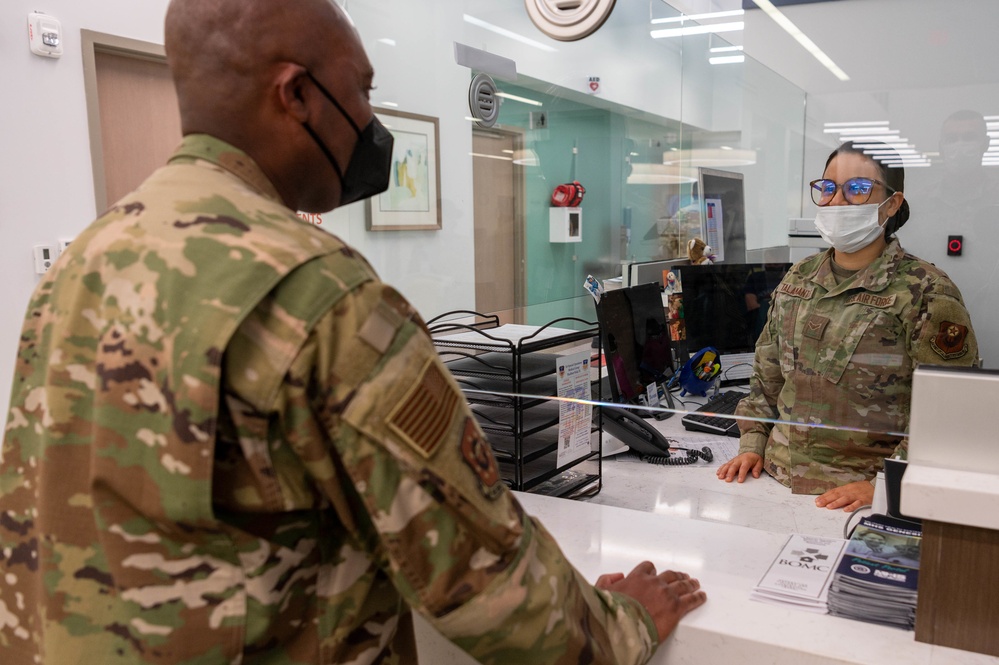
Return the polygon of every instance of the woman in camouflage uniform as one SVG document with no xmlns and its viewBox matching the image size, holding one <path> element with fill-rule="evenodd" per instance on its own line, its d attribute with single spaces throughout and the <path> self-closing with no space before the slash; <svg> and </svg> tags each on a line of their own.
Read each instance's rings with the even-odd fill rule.
<svg viewBox="0 0 999 665">
<path fill-rule="evenodd" d="M 812 197 L 817 206 L 816 227 L 833 248 L 795 264 L 775 291 L 765 328 L 758 341 L 750 393 L 739 405 L 741 437 L 739 454 L 717 470 L 720 480 L 743 482 L 748 475 L 758 477 L 764 469 L 795 493 L 815 494 L 818 507 L 851 511 L 872 502 L 873 480 L 885 457 L 905 453 L 913 370 L 919 363 L 969 366 L 978 364 L 978 345 L 961 293 L 947 275 L 933 265 L 906 253 L 893 235 L 909 218 L 909 206 L 904 197 L 904 169 L 880 163 L 858 146 L 847 142 L 829 155 L 823 177 L 810 183 Z"/>
</svg>

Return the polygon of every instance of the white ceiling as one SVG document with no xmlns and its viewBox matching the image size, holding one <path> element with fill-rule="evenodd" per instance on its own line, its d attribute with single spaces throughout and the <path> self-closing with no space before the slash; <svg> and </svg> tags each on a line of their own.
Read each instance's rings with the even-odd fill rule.
<svg viewBox="0 0 999 665">
<path fill-rule="evenodd" d="M 842 83 L 760 10 L 747 10 L 745 17 L 746 27 L 742 40 L 747 54 L 811 94 L 933 88 L 999 83 L 999 2 L 995 0 L 834 0 L 827 2 L 782 7 L 781 11 L 851 77 Z M 721 9 L 740 8 L 742 0 L 712 0 L 709 4 Z M 672 5 L 691 4 L 696 8 L 705 6 L 705 0 L 676 0 Z"/>
</svg>

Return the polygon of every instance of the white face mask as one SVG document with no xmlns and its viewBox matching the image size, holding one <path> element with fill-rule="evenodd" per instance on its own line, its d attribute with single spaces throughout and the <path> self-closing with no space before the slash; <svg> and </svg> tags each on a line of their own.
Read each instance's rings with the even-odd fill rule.
<svg viewBox="0 0 999 665">
<path fill-rule="evenodd" d="M 881 206 L 888 202 L 889 199 L 879 204 L 828 206 L 819 207 L 816 216 L 815 225 L 821 237 L 839 251 L 846 253 L 852 253 L 860 250 L 874 242 L 879 235 L 883 234 L 883 228 L 879 223 L 879 211 Z"/>
</svg>

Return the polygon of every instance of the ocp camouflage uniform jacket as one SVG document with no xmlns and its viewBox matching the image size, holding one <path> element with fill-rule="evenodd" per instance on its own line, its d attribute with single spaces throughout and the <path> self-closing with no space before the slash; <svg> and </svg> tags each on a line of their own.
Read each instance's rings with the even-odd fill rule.
<svg viewBox="0 0 999 665">
<path fill-rule="evenodd" d="M 190 136 L 172 160 L 79 236 L 34 292 L 23 329 L 0 470 L 0 650 L 2 665 L 152 663 L 415 663 L 411 607 L 425 615 L 438 630 L 485 663 L 640 663 L 650 656 L 659 637 L 646 611 L 625 596 L 596 590 L 568 563 L 549 534 L 523 511 L 501 482 L 488 445 L 412 308 L 340 240 L 295 218 L 252 159 L 208 136 Z"/>
<path fill-rule="evenodd" d="M 740 419 L 740 453 L 753 452 L 764 456 L 764 469 L 796 493 L 817 494 L 850 482 L 872 479 L 881 468 L 883 458 L 905 450 L 906 440 L 898 434 L 907 432 L 913 369 L 920 363 L 969 366 L 978 363 L 978 347 L 969 316 L 957 287 L 944 273 L 932 265 L 904 252 L 895 238 L 875 262 L 838 284 L 831 268 L 832 249 L 804 260 L 793 267 L 774 293 L 766 326 L 757 343 L 749 396 L 740 402 L 736 415 L 779 420 L 777 424 Z"/>
</svg>

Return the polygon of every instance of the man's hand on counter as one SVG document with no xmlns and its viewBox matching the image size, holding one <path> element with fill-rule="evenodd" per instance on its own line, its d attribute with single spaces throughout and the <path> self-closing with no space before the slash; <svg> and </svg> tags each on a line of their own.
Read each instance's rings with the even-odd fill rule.
<svg viewBox="0 0 999 665">
<path fill-rule="evenodd" d="M 728 482 L 735 480 L 741 484 L 750 472 L 754 478 L 759 478 L 763 468 L 763 457 L 756 453 L 748 452 L 738 455 L 720 466 L 717 472 L 717 477 Z"/>
<path fill-rule="evenodd" d="M 622 593 L 633 598 L 646 608 L 653 620 L 658 631 L 660 644 L 674 630 L 682 617 L 706 601 L 706 593 L 700 590 L 700 582 L 685 573 L 668 570 L 658 574 L 653 563 L 646 561 L 639 564 L 626 576 L 621 573 L 605 574 L 598 579 L 595 585 L 598 589 Z"/>
</svg>

